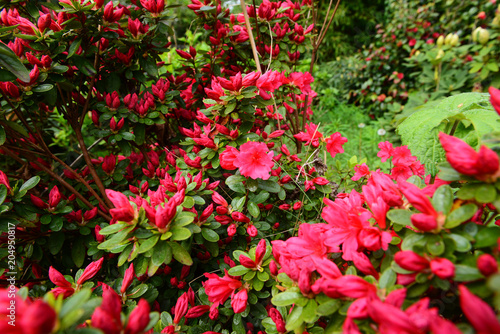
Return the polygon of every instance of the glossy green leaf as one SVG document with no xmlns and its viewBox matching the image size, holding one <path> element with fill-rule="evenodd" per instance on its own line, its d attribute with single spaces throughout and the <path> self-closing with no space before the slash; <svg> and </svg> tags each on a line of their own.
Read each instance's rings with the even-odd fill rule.
<svg viewBox="0 0 500 334">
<path fill-rule="evenodd" d="M 173 256 L 176 260 L 185 265 L 190 266 L 194 263 L 189 253 L 179 244 L 175 242 L 169 242 L 170 248 L 171 246 Z"/>
<path fill-rule="evenodd" d="M 157 234 L 147 239 L 143 242 L 140 244 L 138 252 L 139 254 L 144 253 L 148 251 L 155 246 L 159 239 L 160 235 Z"/>
<path fill-rule="evenodd" d="M 453 203 L 453 191 L 449 185 L 443 185 L 438 188 L 435 192 L 432 198 L 432 204 L 437 212 L 441 212 L 446 215 L 451 210 Z"/>
<path fill-rule="evenodd" d="M 208 228 L 202 228 L 201 231 L 202 236 L 206 239 L 205 240 L 212 242 L 217 242 L 219 239 L 219 235 L 214 231 Z"/>
<path fill-rule="evenodd" d="M 272 304 L 276 306 L 286 306 L 291 305 L 296 303 L 298 299 L 302 297 L 302 294 L 298 292 L 287 291 L 276 294 L 271 300 Z"/>
<path fill-rule="evenodd" d="M 462 206 L 454 210 L 447 216 L 446 221 L 444 225 L 445 228 L 453 228 L 459 225 L 473 217 L 477 210 L 477 206 L 471 203 Z"/>
<path fill-rule="evenodd" d="M 4 68 L 9 71 L 22 81 L 28 83 L 30 80 L 29 72 L 17 56 L 6 44 L 0 43 L 0 65 Z"/>
</svg>

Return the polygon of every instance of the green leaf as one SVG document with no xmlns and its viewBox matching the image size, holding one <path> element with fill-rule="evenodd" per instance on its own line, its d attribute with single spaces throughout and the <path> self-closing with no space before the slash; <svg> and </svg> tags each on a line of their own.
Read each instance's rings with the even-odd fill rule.
<svg viewBox="0 0 500 334">
<path fill-rule="evenodd" d="M 48 243 L 49 250 L 52 255 L 59 253 L 64 243 L 65 238 L 65 234 L 62 232 L 55 232 L 57 233 L 53 233 L 49 236 Z"/>
<path fill-rule="evenodd" d="M 0 206 L 4 202 L 7 196 L 8 190 L 6 186 L 2 184 L 0 184 Z"/>
<path fill-rule="evenodd" d="M 19 192 L 27 191 L 31 189 L 36 186 L 39 182 L 40 181 L 40 177 L 39 176 L 35 176 L 31 178 L 24 183 L 19 190 Z"/>
<path fill-rule="evenodd" d="M 128 226 L 128 224 L 124 223 L 116 223 L 111 225 L 110 225 L 101 229 L 99 232 L 99 234 L 104 236 L 112 234 L 117 232 Z"/>
<path fill-rule="evenodd" d="M 265 282 L 269 280 L 269 274 L 265 271 L 260 272 L 260 270 L 257 274 L 257 278 L 261 281 Z"/>
<path fill-rule="evenodd" d="M 281 189 L 280 185 L 276 182 L 268 180 L 258 180 L 258 184 L 259 188 L 272 193 L 278 193 Z"/>
<path fill-rule="evenodd" d="M 212 242 L 217 242 L 219 239 L 219 235 L 214 231 L 208 228 L 202 228 L 201 233 L 205 240 Z"/>
<path fill-rule="evenodd" d="M 148 286 L 145 284 L 141 284 L 137 286 L 133 288 L 133 289 L 128 296 L 130 298 L 138 298 L 148 291 Z"/>
<path fill-rule="evenodd" d="M 386 289 L 390 288 L 396 284 L 397 275 L 396 274 L 389 266 L 382 274 L 379 279 L 379 287 L 382 289 Z"/>
<path fill-rule="evenodd" d="M 268 199 L 270 195 L 269 192 L 265 191 L 263 191 L 261 192 L 253 198 L 252 202 L 254 202 L 256 204 L 260 204 L 264 202 Z"/>
<path fill-rule="evenodd" d="M 89 60 L 82 56 L 74 56 L 72 59 L 74 64 L 84 75 L 89 76 L 93 76 L 97 74 L 97 73 L 93 65 Z"/>
<path fill-rule="evenodd" d="M 180 227 L 176 227 L 171 229 L 172 235 L 172 240 L 180 241 L 188 239 L 192 234 L 191 230 L 187 229 L 189 228 Z"/>
<path fill-rule="evenodd" d="M 389 211 L 388 210 L 387 217 L 394 223 L 400 225 L 407 226 L 411 225 L 411 217 L 413 213 L 408 210 L 400 209 L 394 209 Z"/>
<path fill-rule="evenodd" d="M 71 251 L 72 258 L 74 263 L 75 263 L 76 267 L 80 268 L 83 264 L 86 256 L 85 247 L 82 240 L 77 239 L 72 246 Z"/>
<path fill-rule="evenodd" d="M 477 188 L 475 195 L 475 199 L 480 203 L 491 203 L 496 200 L 496 196 L 497 194 L 496 189 L 493 185 L 489 184 L 483 184 Z"/>
<path fill-rule="evenodd" d="M 68 59 L 72 57 L 77 51 L 79 48 L 81 44 L 82 40 L 81 38 L 77 38 L 77 39 L 73 41 L 69 48 L 67 57 L 66 58 Z"/>
<path fill-rule="evenodd" d="M 443 237 L 451 239 L 454 243 L 456 247 L 456 251 L 461 252 L 467 252 L 471 249 L 471 245 L 470 241 L 466 238 L 460 235 L 456 234 L 447 234 Z"/>
<path fill-rule="evenodd" d="M 436 256 L 438 256 L 444 253 L 445 249 L 445 245 L 440 235 L 432 235 L 427 238 L 427 242 L 426 247 L 430 254 Z"/>
<path fill-rule="evenodd" d="M 444 227 L 448 229 L 453 228 L 459 225 L 473 217 L 477 210 L 477 206 L 471 203 L 462 206 L 452 211 L 447 217 L 445 222 Z"/>
<path fill-rule="evenodd" d="M 247 205 L 248 212 L 255 218 L 257 218 L 260 214 L 260 210 L 258 206 L 254 202 L 250 201 L 249 201 Z"/>
<path fill-rule="evenodd" d="M 6 140 L 6 133 L 4 128 L 2 127 L 4 126 L 0 126 L 0 146 L 4 144 Z"/>
<path fill-rule="evenodd" d="M 181 263 L 187 266 L 191 266 L 193 263 L 193 261 L 190 255 L 182 246 L 177 243 L 173 242 L 169 242 L 169 244 L 172 249 L 172 253 L 174 258 Z"/>
<path fill-rule="evenodd" d="M 161 266 L 163 263 L 167 264 L 171 262 L 172 256 L 172 250 L 168 244 L 167 242 L 161 241 L 155 245 L 153 252 L 152 259 L 152 263 L 157 266 Z"/>
<path fill-rule="evenodd" d="M 291 331 L 296 329 L 302 326 L 303 322 L 302 315 L 303 307 L 298 306 L 296 305 L 293 309 L 289 316 L 287 317 L 286 322 L 286 329 L 287 331 Z"/>
<path fill-rule="evenodd" d="M 446 215 L 451 210 L 453 203 L 453 191 L 449 185 L 443 185 L 436 190 L 432 198 L 432 204 L 437 212 L 441 212 Z"/>
<path fill-rule="evenodd" d="M 90 298 L 91 294 L 92 293 L 90 289 L 82 289 L 82 290 L 78 292 L 72 296 L 66 299 L 61 309 L 58 314 L 59 318 L 63 318 L 71 312 L 83 306 L 84 303 Z"/>
<path fill-rule="evenodd" d="M 488 227 L 481 229 L 477 234 L 476 233 L 474 246 L 477 248 L 490 247 L 496 245 L 498 240 L 500 237 L 500 228 L 496 227 Z"/>
<path fill-rule="evenodd" d="M 2 43 L 0 43 L 0 66 L 4 67 L 5 69 L 9 71 L 22 81 L 26 83 L 30 82 L 29 72 L 13 51 L 9 47 Z"/>
<path fill-rule="evenodd" d="M 302 297 L 302 294 L 298 292 L 287 291 L 276 294 L 271 300 L 272 304 L 276 306 L 286 306 L 294 304 Z"/>
<path fill-rule="evenodd" d="M 159 239 L 160 235 L 157 234 L 147 239 L 143 242 L 141 244 L 139 247 L 139 251 L 138 252 L 139 254 L 144 253 L 148 251 L 155 246 Z"/>
<path fill-rule="evenodd" d="M 229 275 L 234 276 L 241 276 L 245 274 L 251 270 L 252 269 L 247 268 L 242 265 L 236 265 L 228 270 Z"/>
<path fill-rule="evenodd" d="M 440 144 L 438 137 L 439 132 L 451 127 L 456 121 L 459 122 L 466 120 L 474 126 L 467 129 L 465 125 L 460 123 L 455 134 L 461 133 L 479 146 L 483 135 L 495 131 L 500 131 L 499 115 L 497 115 L 489 102 L 489 94 L 479 93 L 464 93 L 444 99 L 438 103 L 432 103 L 425 105 L 419 110 L 410 116 L 400 124 L 397 130 L 401 136 L 403 144 L 408 146 L 414 156 L 415 154 L 422 163 L 426 165 L 426 169 L 433 175 L 437 175 L 437 164 L 445 160 L 445 154 Z"/>
<path fill-rule="evenodd" d="M 477 268 L 464 265 L 460 264 L 456 264 L 455 267 L 455 273 L 454 280 L 458 282 L 465 282 L 474 281 L 483 278 L 483 276 L 479 271 Z"/>
<path fill-rule="evenodd" d="M 245 177 L 236 175 L 233 175 L 226 179 L 226 185 L 232 190 L 238 193 L 246 193 L 246 190 L 244 184 L 243 186 L 243 181 L 247 180 L 246 179 Z"/>
<path fill-rule="evenodd" d="M 336 299 L 332 299 L 318 306 L 316 310 L 317 315 L 326 316 L 330 315 L 334 313 L 340 308 L 341 304 L 340 300 Z"/>
</svg>

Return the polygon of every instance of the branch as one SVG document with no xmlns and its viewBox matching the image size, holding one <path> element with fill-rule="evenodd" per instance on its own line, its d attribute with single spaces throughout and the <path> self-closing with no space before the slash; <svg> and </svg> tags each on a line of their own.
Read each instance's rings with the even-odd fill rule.
<svg viewBox="0 0 500 334">
<path fill-rule="evenodd" d="M 245 0 L 240 0 L 240 2 L 242 10 L 245 20 L 246 27 L 248 32 L 250 42 L 254 58 L 256 65 L 257 71 L 262 73 L 261 70 L 260 64 L 256 47 L 252 31 L 249 20 L 248 14 L 246 8 Z"/>
<path fill-rule="evenodd" d="M 78 123 L 75 124 L 71 123 L 72 127 L 75 132 L 78 142 L 87 165 L 92 176 L 98 188 L 102 195 L 103 200 L 106 204 L 106 209 L 114 208 L 114 206 L 105 193 L 105 189 L 103 184 L 96 172 L 92 162 L 81 132 L 81 129 Z"/>
</svg>

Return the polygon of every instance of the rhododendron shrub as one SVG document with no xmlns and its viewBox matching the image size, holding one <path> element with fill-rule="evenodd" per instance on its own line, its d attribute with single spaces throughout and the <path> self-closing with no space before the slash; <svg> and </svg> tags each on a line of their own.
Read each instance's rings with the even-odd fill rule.
<svg viewBox="0 0 500 334">
<path fill-rule="evenodd" d="M 375 170 L 362 162 L 351 174 L 354 189 L 340 193 L 330 179 L 321 153 L 341 154 L 346 140 L 341 133 L 325 133 L 313 118 L 313 74 L 294 70 L 318 34 L 312 2 L 263 2 L 256 8 L 247 5 L 248 19 L 214 2 L 193 0 L 190 7 L 210 51 L 195 48 L 173 49 L 170 40 L 172 12 L 165 0 L 120 1 L 62 0 L 58 2 L 26 2 L 27 10 L 17 2 L 2 5 L 0 16 L 0 105 L 0 149 L 3 157 L 0 174 L 1 283 L 8 289 L 0 290 L 2 304 L 16 303 L 16 328 L 9 325 L 10 309 L 0 311 L 1 328 L 13 333 L 254 333 L 347 331 L 414 332 L 458 331 L 456 322 L 480 331 L 497 326 L 495 315 L 498 273 L 497 181 L 499 168 L 495 147 L 475 149 L 443 133 L 440 138 L 450 163 L 436 179 L 426 175 L 425 168 L 407 147 L 381 143 L 379 157 L 392 163 L 392 170 Z M 476 321 L 467 301 L 479 299 L 484 321 Z M 251 38 L 258 54 L 252 59 Z M 445 296 L 452 302 L 440 304 L 440 296 Z"/>
</svg>

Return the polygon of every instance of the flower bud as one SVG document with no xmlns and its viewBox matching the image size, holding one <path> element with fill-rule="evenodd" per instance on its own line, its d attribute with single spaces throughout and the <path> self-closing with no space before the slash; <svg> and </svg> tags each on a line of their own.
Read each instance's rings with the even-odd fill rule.
<svg viewBox="0 0 500 334">
<path fill-rule="evenodd" d="M 477 262 L 477 266 L 480 272 L 485 276 L 489 276 L 498 272 L 498 264 L 494 257 L 492 255 L 488 254 L 483 254 L 478 257 Z"/>
<path fill-rule="evenodd" d="M 436 43 L 439 49 L 440 48 L 441 48 L 443 44 L 445 39 L 444 38 L 442 34 L 437 40 Z"/>
</svg>

